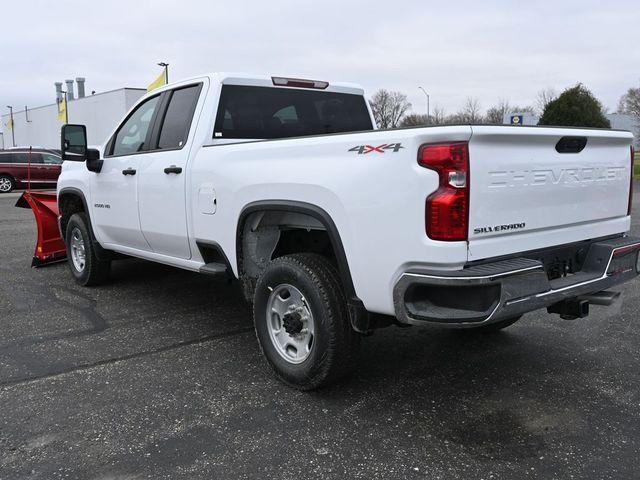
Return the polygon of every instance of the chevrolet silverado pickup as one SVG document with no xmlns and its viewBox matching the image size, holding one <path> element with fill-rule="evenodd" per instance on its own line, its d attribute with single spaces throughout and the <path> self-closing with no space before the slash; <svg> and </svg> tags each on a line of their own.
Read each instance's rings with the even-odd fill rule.
<svg viewBox="0 0 640 480">
<path fill-rule="evenodd" d="M 137 257 L 209 275 L 223 275 L 237 280 L 252 307 L 256 334 L 266 360 L 280 379 L 298 389 L 312 389 L 328 384 L 350 371 L 361 337 L 382 326 L 435 324 L 491 332 L 511 325 L 525 313 L 544 308 L 567 319 L 587 316 L 590 304 L 610 305 L 619 294 L 609 288 L 638 276 L 640 240 L 629 237 L 632 184 L 632 134 L 615 130 L 463 125 L 377 130 L 363 91 L 358 85 L 276 77 L 218 73 L 185 80 L 149 92 L 133 107 L 100 149 L 87 148 L 85 126 L 65 125 L 62 130 L 63 165 L 57 191 L 60 230 L 65 241 L 71 273 L 81 285 L 96 285 L 108 279 L 111 260 L 125 256 Z"/>
</svg>

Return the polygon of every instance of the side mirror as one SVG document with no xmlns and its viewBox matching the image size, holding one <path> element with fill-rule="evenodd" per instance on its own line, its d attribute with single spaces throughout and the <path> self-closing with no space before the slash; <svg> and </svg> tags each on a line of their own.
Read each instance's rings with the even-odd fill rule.
<svg viewBox="0 0 640 480">
<path fill-rule="evenodd" d="M 100 157 L 100 153 L 98 149 L 88 148 L 86 152 L 86 166 L 89 171 L 96 173 L 100 173 L 103 165 L 103 161 Z"/>
<path fill-rule="evenodd" d="M 63 160 L 76 161 L 82 162 L 86 160 L 87 156 L 87 141 L 86 128 L 84 125 L 64 124 L 61 130 L 61 154 Z"/>
</svg>

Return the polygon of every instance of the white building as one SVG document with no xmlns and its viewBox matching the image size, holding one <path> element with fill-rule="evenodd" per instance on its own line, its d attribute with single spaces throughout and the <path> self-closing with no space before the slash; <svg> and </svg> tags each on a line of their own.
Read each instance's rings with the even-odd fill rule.
<svg viewBox="0 0 640 480">
<path fill-rule="evenodd" d="M 146 89 L 134 88 L 123 88 L 115 90 L 99 93 L 67 101 L 68 122 L 87 125 L 88 144 L 97 146 L 102 145 L 118 123 L 139 98 L 146 93 Z M 14 124 L 13 133 L 7 125 L 10 117 L 8 113 L 2 115 L 1 122 L 0 148 L 9 148 L 14 146 L 13 135 L 15 139 L 15 146 L 22 147 L 35 146 L 47 148 L 60 148 L 60 129 L 63 123 L 58 118 L 58 106 L 56 102 L 48 105 L 20 110 L 14 107 L 13 116 Z M 78 92 L 83 95 L 83 91 Z"/>
</svg>

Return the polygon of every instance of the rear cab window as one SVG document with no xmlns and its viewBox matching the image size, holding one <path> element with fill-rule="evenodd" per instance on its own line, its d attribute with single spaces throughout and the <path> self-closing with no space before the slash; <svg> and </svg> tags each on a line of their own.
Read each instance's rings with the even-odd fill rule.
<svg viewBox="0 0 640 480">
<path fill-rule="evenodd" d="M 166 111 L 163 118 L 159 136 L 157 148 L 162 150 L 169 149 L 179 149 L 183 147 L 186 142 L 196 106 L 199 96 L 202 84 L 198 84 L 172 90 Z"/>
<path fill-rule="evenodd" d="M 223 85 L 214 130 L 214 138 L 235 139 L 272 139 L 372 130 L 373 126 L 365 100 L 363 95 L 303 89 L 229 85 Z"/>
</svg>

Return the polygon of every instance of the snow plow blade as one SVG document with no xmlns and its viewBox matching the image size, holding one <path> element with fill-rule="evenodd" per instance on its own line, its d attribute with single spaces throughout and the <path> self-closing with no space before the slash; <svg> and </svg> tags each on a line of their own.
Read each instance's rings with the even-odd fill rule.
<svg viewBox="0 0 640 480">
<path fill-rule="evenodd" d="M 33 211 L 37 225 L 37 242 L 31 266 L 37 267 L 54 262 L 60 261 L 66 259 L 66 248 L 58 227 L 58 209 L 56 192 L 46 191 L 39 192 L 29 191 L 25 191 L 14 206 L 22 208 L 29 208 Z"/>
</svg>

